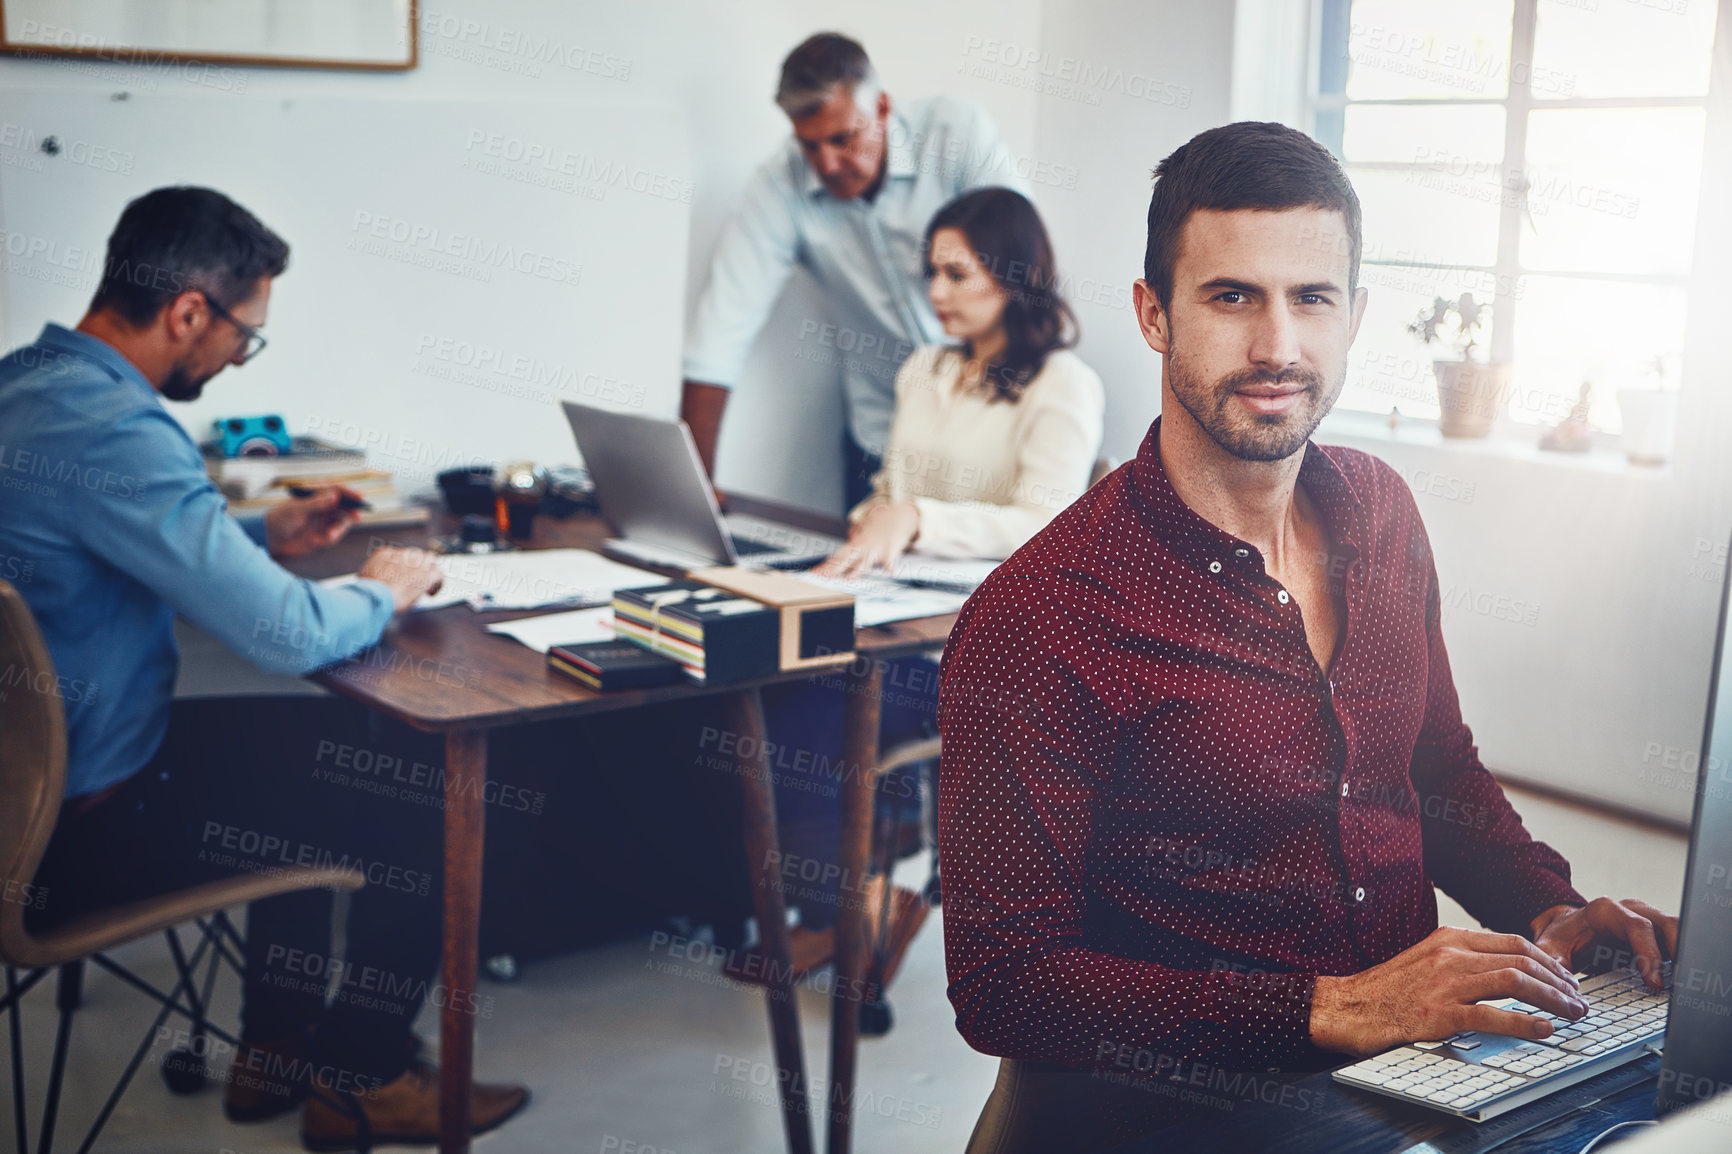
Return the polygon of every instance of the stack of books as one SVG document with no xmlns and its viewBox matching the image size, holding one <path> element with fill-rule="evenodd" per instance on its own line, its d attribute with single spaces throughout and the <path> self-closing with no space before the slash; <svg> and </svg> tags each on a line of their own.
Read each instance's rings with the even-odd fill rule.
<svg viewBox="0 0 1732 1154">
<path fill-rule="evenodd" d="M 428 519 L 428 508 L 404 503 L 392 473 L 370 468 L 364 453 L 304 437 L 294 437 L 292 452 L 283 455 L 223 458 L 209 442 L 202 447 L 207 471 L 228 499 L 231 513 L 262 512 L 291 499 L 291 488 L 342 485 L 367 500 L 370 508 L 359 513 L 359 524 L 378 526 L 420 523 Z"/>
<path fill-rule="evenodd" d="M 615 634 L 678 661 L 688 677 L 701 684 L 717 684 L 770 675 L 778 671 L 781 630 L 779 610 L 761 602 L 694 581 L 678 581 L 661 585 L 617 590 L 612 601 Z"/>
</svg>

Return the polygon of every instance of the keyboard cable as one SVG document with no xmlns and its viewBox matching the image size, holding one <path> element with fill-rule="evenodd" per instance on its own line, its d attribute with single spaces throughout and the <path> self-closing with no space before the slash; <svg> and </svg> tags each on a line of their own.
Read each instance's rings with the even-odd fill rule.
<svg viewBox="0 0 1732 1154">
<path fill-rule="evenodd" d="M 1623 1129 L 1646 1126 L 1654 1126 L 1658 1124 L 1656 1120 L 1633 1120 L 1621 1122 L 1598 1134 L 1581 1149 L 1577 1154 L 1588 1154 L 1598 1148 L 1605 1139 Z"/>
<path fill-rule="evenodd" d="M 1588 1154 L 1599 1146 L 1602 1141 L 1617 1131 L 1626 1127 L 1650 1126 L 1658 1124 L 1656 1120 L 1631 1120 L 1614 1125 L 1593 1138 L 1577 1154 Z M 1663 1057 L 1663 1047 L 1649 1042 L 1643 1048 L 1650 1054 Z"/>
</svg>

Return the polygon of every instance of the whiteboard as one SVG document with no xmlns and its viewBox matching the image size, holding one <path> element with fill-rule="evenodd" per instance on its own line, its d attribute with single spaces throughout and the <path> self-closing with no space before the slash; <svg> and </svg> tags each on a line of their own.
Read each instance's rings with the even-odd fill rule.
<svg viewBox="0 0 1732 1154">
<path fill-rule="evenodd" d="M 0 0 L 4 38 L 10 47 L 87 53 L 147 64 L 164 54 L 205 59 L 245 59 L 376 67 L 410 68 L 414 64 L 411 0 Z"/>
<path fill-rule="evenodd" d="M 168 407 L 201 440 L 216 416 L 281 413 L 292 429 L 359 446 L 413 487 L 454 464 L 521 459 L 555 463 L 579 460 L 558 403 L 575 400 L 667 415 L 676 412 L 691 192 L 688 149 L 679 115 L 670 105 L 587 101 L 212 98 L 13 91 L 0 94 L 0 336 L 8 349 L 34 339 L 44 321 L 76 324 L 96 287 L 108 234 L 128 200 L 163 184 L 198 184 L 216 188 L 245 206 L 292 245 L 288 271 L 273 284 L 265 352 L 245 367 L 225 369 L 196 402 Z"/>
</svg>

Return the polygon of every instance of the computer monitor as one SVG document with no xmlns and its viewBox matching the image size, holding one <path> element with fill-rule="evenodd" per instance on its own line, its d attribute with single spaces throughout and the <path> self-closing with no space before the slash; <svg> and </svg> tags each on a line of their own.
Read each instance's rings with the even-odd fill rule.
<svg viewBox="0 0 1732 1154">
<path fill-rule="evenodd" d="M 1732 646 L 1728 645 L 1728 616 L 1732 609 L 1732 565 L 1726 567 L 1710 684 L 1706 724 L 1698 768 L 1692 826 L 1682 902 L 1680 938 L 1675 959 L 1664 1056 L 1655 1104 L 1659 1116 L 1732 1088 Z"/>
</svg>

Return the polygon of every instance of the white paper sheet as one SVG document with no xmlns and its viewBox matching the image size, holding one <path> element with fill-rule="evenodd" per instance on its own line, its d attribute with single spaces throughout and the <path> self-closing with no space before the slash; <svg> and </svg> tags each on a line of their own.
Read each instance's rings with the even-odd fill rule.
<svg viewBox="0 0 1732 1154">
<path fill-rule="evenodd" d="M 480 554 L 443 554 L 436 560 L 445 578 L 439 593 L 420 599 L 413 610 L 434 609 L 464 601 L 474 609 L 529 609 L 571 602 L 606 603 L 616 589 L 664 583 L 667 579 L 652 572 L 615 562 L 596 552 L 577 549 L 549 549 Z M 334 586 L 353 582 L 354 574 L 329 579 L 323 584 Z"/>
<path fill-rule="evenodd" d="M 615 640 L 611 609 L 605 607 L 542 615 L 487 625 L 487 631 L 510 637 L 535 650 L 545 654 L 552 646 Z"/>
<path fill-rule="evenodd" d="M 824 586 L 849 593 L 855 597 L 855 628 L 866 628 L 895 621 L 942 615 L 957 611 L 968 598 L 968 593 L 943 590 L 911 587 L 882 576 L 845 579 L 825 578 L 803 572 L 802 578 Z"/>
<path fill-rule="evenodd" d="M 474 609 L 525 609 L 574 601 L 607 602 L 617 588 L 664 583 L 666 579 L 646 570 L 620 564 L 594 552 L 577 549 L 551 549 L 482 554 L 441 554 L 438 563 L 446 575 L 446 588 L 455 588 Z"/>
<path fill-rule="evenodd" d="M 971 590 L 982 582 L 1001 562 L 991 560 L 940 558 L 916 551 L 905 553 L 889 575 L 899 581 L 947 585 L 957 587 L 956 591 Z"/>
</svg>

